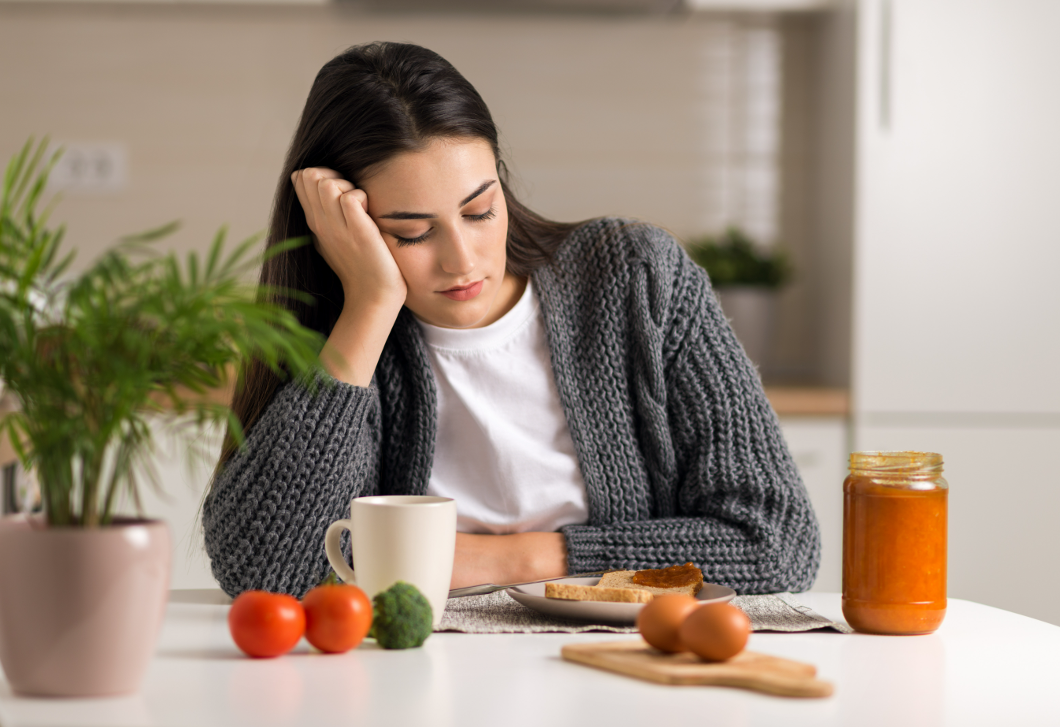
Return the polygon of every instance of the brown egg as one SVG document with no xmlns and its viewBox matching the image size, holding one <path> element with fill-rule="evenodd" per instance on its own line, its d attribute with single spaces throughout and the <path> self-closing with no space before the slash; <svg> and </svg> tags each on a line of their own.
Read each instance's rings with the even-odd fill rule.
<svg viewBox="0 0 1060 727">
<path fill-rule="evenodd" d="M 708 661 L 721 661 L 731 658 L 744 649 L 748 640 L 751 629 L 750 619 L 743 611 L 726 603 L 715 603 L 704 605 L 693 610 L 684 621 L 679 630 L 679 638 L 686 648 L 701 658 Z"/>
<path fill-rule="evenodd" d="M 656 596 L 640 610 L 637 619 L 637 627 L 644 639 L 654 648 L 667 652 L 679 652 L 687 650 L 678 636 L 679 629 L 689 614 L 699 606 L 699 602 L 694 597 L 683 594 L 665 594 Z"/>
</svg>

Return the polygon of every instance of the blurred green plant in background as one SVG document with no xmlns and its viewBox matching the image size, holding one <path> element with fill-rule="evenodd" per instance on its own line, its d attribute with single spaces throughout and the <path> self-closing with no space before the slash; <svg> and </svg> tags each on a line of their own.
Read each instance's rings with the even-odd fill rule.
<svg viewBox="0 0 1060 727">
<path fill-rule="evenodd" d="M 738 228 L 730 227 L 720 236 L 704 236 L 691 241 L 686 248 L 691 258 L 708 272 L 713 287 L 751 286 L 775 289 L 780 288 L 792 278 L 793 270 L 785 252 L 781 248 L 768 251 L 761 250 Z"/>
<path fill-rule="evenodd" d="M 151 417 L 163 417 L 189 437 L 206 425 L 227 423 L 240 444 L 244 433 L 228 406 L 210 401 L 205 392 L 225 385 L 228 374 L 253 357 L 285 375 L 300 376 L 316 368 L 322 338 L 301 326 L 290 312 L 273 302 L 281 295 L 295 297 L 291 291 L 268 290 L 245 281 L 263 259 L 252 254 L 261 237 L 249 238 L 226 253 L 224 228 L 218 233 L 204 258 L 191 251 L 182 265 L 174 253 L 161 254 L 154 243 L 176 229 L 174 224 L 122 240 L 79 275 L 68 275 L 73 252 L 59 256 L 65 228 L 50 229 L 48 223 L 54 202 L 39 211 L 50 170 L 62 152 L 45 159 L 46 140 L 35 147 L 31 139 L 7 166 L 0 203 L 0 381 L 17 402 L 19 409 L 0 420 L 0 436 L 8 435 L 25 468 L 35 468 L 49 526 L 103 527 L 111 521 L 123 489 L 139 511 L 138 474 L 151 475 Z M 291 241 L 268 249 L 268 258 L 303 242 Z"/>
</svg>

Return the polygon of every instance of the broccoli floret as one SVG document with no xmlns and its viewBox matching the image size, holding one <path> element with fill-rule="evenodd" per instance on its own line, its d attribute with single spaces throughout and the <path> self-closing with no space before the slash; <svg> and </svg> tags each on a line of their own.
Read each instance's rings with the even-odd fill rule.
<svg viewBox="0 0 1060 727">
<path fill-rule="evenodd" d="M 373 619 L 370 636 L 373 636 L 382 647 L 388 649 L 403 649 L 421 646 L 433 631 L 433 613 L 430 603 L 416 587 L 403 581 L 398 581 L 388 589 L 375 595 L 373 599 Z"/>
</svg>

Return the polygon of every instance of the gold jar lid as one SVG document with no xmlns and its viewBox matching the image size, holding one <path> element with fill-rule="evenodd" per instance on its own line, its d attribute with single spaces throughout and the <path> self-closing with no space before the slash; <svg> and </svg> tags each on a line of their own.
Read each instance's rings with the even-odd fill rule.
<svg viewBox="0 0 1060 727">
<path fill-rule="evenodd" d="M 942 474 L 943 460 L 939 453 L 912 451 L 865 451 L 850 453 L 849 466 L 851 474 L 862 473 L 879 477 L 896 478 L 935 476 Z"/>
</svg>

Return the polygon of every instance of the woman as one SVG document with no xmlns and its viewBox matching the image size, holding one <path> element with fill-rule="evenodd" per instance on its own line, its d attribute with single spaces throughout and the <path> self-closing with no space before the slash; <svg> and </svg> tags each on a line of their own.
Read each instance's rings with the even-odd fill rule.
<svg viewBox="0 0 1060 727">
<path fill-rule="evenodd" d="M 706 276 L 666 233 L 651 226 L 607 219 L 565 225 L 543 219 L 518 203 L 508 187 L 491 115 L 475 89 L 444 59 L 419 46 L 379 43 L 351 48 L 324 66 L 312 87 L 281 178 L 267 244 L 311 233 L 314 244 L 272 259 L 263 266 L 261 283 L 304 292 L 310 301 L 286 300 L 303 323 L 327 337 L 320 362 L 334 380 L 312 392 L 300 382 L 283 382 L 260 364 L 250 366 L 233 406 L 248 435 L 245 449 L 227 448 L 203 510 L 206 545 L 217 581 L 232 595 L 252 587 L 301 594 L 328 574 L 323 531 L 347 512 L 351 497 L 374 494 L 441 494 L 456 498 L 460 520 L 452 586 L 526 581 L 598 569 L 659 567 L 693 560 L 708 579 L 750 593 L 809 588 L 819 561 L 819 533 L 811 507 L 757 376 L 718 307 Z"/>
</svg>

